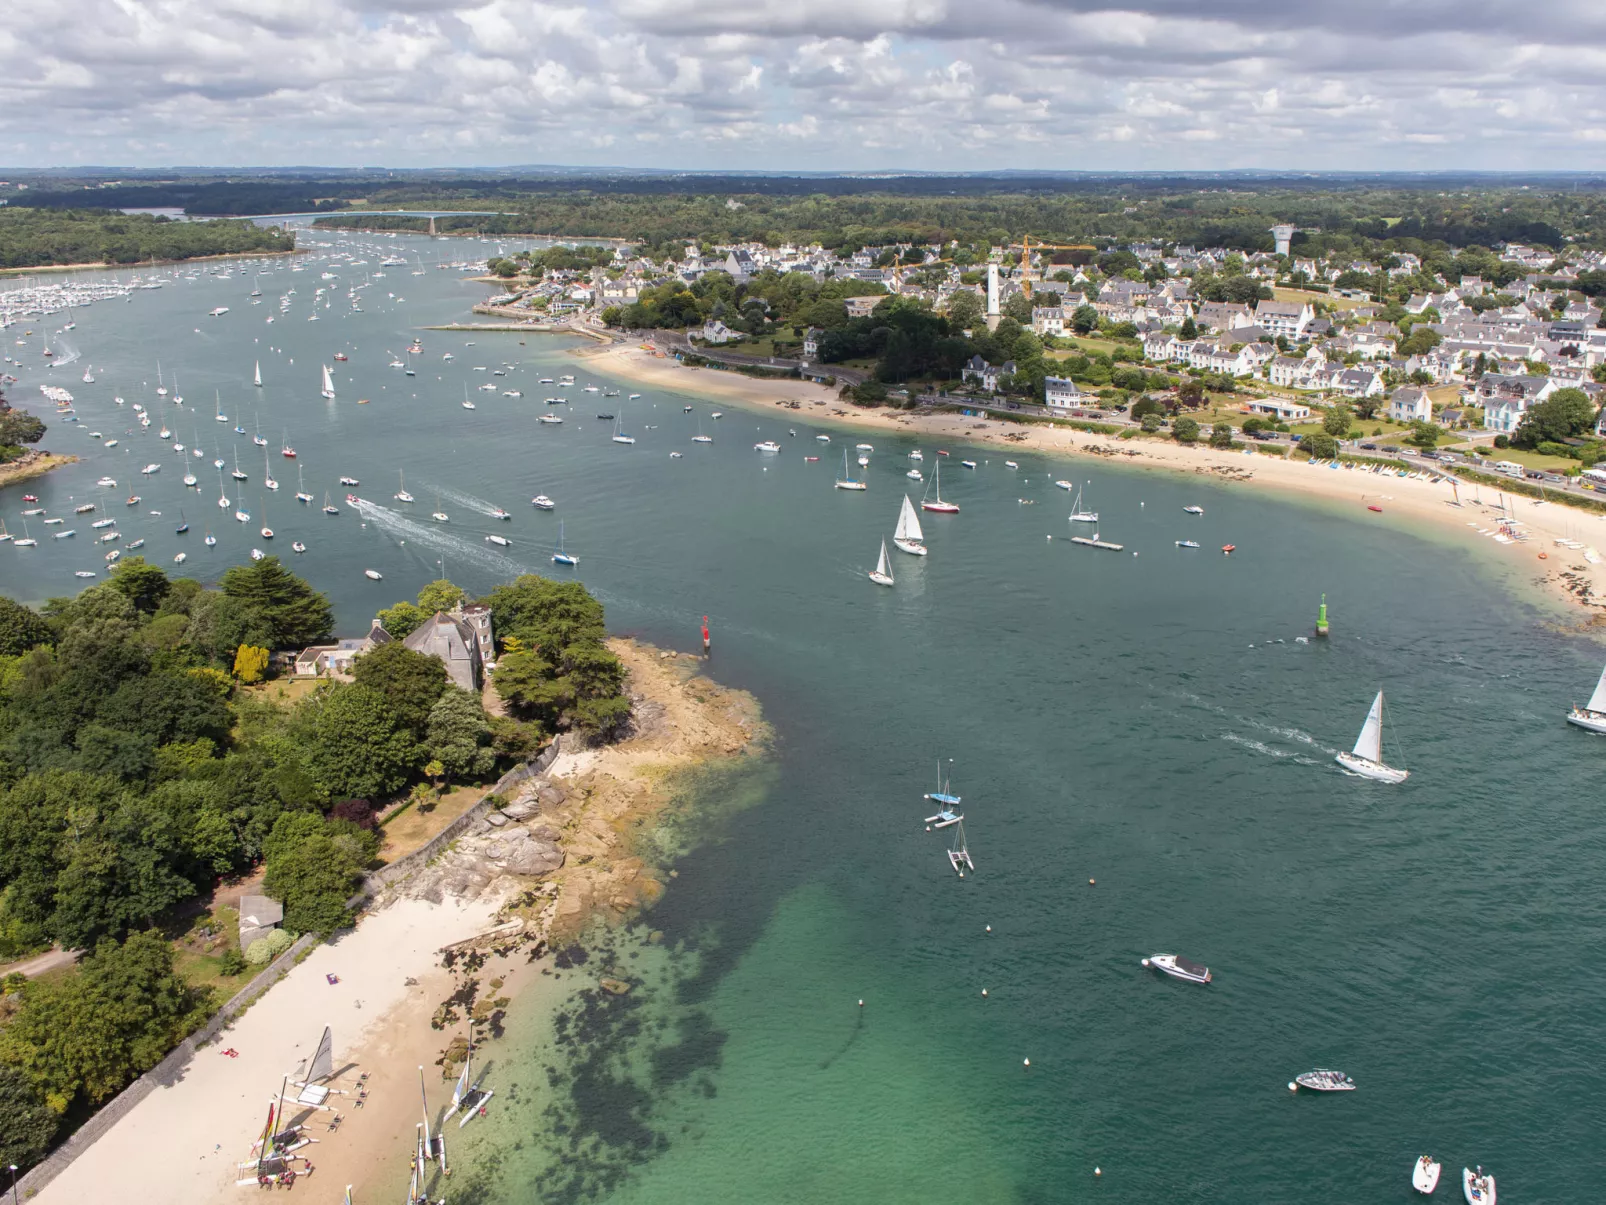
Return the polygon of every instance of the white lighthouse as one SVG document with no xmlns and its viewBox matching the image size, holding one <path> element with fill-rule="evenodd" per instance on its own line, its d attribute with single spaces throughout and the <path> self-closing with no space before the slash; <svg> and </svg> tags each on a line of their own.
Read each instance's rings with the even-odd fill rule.
<svg viewBox="0 0 1606 1205">
<path fill-rule="evenodd" d="M 988 263 L 987 271 L 986 316 L 995 317 L 1000 316 L 999 294 L 1000 288 L 998 264 L 994 263 Z"/>
</svg>

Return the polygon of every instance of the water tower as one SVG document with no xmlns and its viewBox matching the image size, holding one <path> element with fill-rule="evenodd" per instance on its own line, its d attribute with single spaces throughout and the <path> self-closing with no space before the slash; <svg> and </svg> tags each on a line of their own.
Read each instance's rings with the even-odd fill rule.
<svg viewBox="0 0 1606 1205">
<path fill-rule="evenodd" d="M 986 292 L 986 315 L 992 317 L 1000 316 L 999 294 L 1000 288 L 999 269 L 997 263 L 989 263 L 987 267 Z"/>
<path fill-rule="evenodd" d="M 1280 256 L 1289 256 L 1291 238 L 1297 227 L 1290 225 L 1282 224 L 1271 227 L 1270 232 L 1274 234 L 1275 244 L 1275 253 Z"/>
</svg>

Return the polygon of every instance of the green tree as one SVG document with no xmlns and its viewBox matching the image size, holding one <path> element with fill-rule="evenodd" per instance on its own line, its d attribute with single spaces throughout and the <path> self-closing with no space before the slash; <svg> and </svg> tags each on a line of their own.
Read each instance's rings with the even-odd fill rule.
<svg viewBox="0 0 1606 1205">
<path fill-rule="evenodd" d="M 1597 421 L 1597 407 L 1581 389 L 1565 388 L 1529 408 L 1510 440 L 1512 445 L 1521 448 L 1532 449 L 1542 442 L 1559 442 L 1586 433 Z"/>
<path fill-rule="evenodd" d="M 1347 434 L 1353 422 L 1353 416 L 1348 406 L 1342 403 L 1335 403 L 1329 407 L 1323 419 L 1323 431 L 1327 434 L 1336 438 L 1341 438 Z"/>
<path fill-rule="evenodd" d="M 1369 421 L 1374 418 L 1382 407 L 1383 399 L 1377 396 L 1367 396 L 1354 399 L 1351 405 L 1354 411 L 1362 420 Z"/>
<path fill-rule="evenodd" d="M 48 1150 L 58 1128 L 59 1120 L 27 1078 L 15 1068 L 0 1063 L 0 1167 L 14 1166 L 25 1170 L 41 1159 Z"/>
<path fill-rule="evenodd" d="M 1198 337 L 1198 331 L 1197 326 L 1191 313 L 1188 313 L 1185 317 L 1179 329 L 1179 339 L 1192 341 Z"/>
<path fill-rule="evenodd" d="M 957 289 L 948 299 L 946 314 L 951 330 L 956 331 L 979 327 L 984 317 L 984 307 L 981 299 L 977 293 L 968 289 Z"/>
<path fill-rule="evenodd" d="M 1430 450 L 1434 448 L 1443 432 L 1438 426 L 1432 423 L 1423 421 L 1417 421 L 1412 424 L 1412 433 L 1409 437 L 1409 442 L 1425 450 Z"/>
<path fill-rule="evenodd" d="M 1074 309 L 1070 317 L 1070 323 L 1077 334 L 1086 335 L 1097 327 L 1099 319 L 1098 311 L 1091 305 L 1084 303 Z"/>
<path fill-rule="evenodd" d="M 382 627 L 398 641 L 403 640 L 420 626 L 428 617 L 420 607 L 409 601 L 403 600 L 389 608 L 381 609 L 376 615 Z"/>
<path fill-rule="evenodd" d="M 285 906 L 284 928 L 296 934 L 315 932 L 327 936 L 351 922 L 347 902 L 362 884 L 361 866 L 349 847 L 340 843 L 319 817 L 309 817 L 319 825 L 314 831 L 298 833 L 293 840 L 281 834 L 280 827 L 296 817 L 282 817 L 275 827 L 273 850 L 267 861 L 263 885 L 266 892 Z"/>
<path fill-rule="evenodd" d="M 403 789 L 417 760 L 417 744 L 384 695 L 369 686 L 354 683 L 337 685 L 308 697 L 300 709 L 302 744 L 309 768 L 331 797 L 381 798 Z"/>
<path fill-rule="evenodd" d="M 24 990 L 21 1007 L 8 1025 L 0 1030 L 0 1060 L 19 1069 L 56 1114 L 64 1113 L 78 1103 L 96 1105 L 116 1094 L 133 1078 L 156 1065 L 200 1018 L 203 1001 L 173 970 L 171 947 L 158 933 L 132 933 L 123 944 L 103 940 L 75 972 L 58 979 L 34 981 Z"/>
<path fill-rule="evenodd" d="M 450 685 L 444 664 L 438 657 L 408 649 L 399 641 L 391 641 L 377 646 L 353 661 L 352 672 L 355 682 L 380 694 L 401 724 L 416 738 L 422 738 L 432 708 Z"/>
<path fill-rule="evenodd" d="M 39 645 L 49 643 L 53 635 L 50 624 L 35 611 L 5 596 L 0 596 L 0 655 L 15 656 Z"/>
<path fill-rule="evenodd" d="M 1230 449 L 1233 442 L 1233 432 L 1229 423 L 1215 423 L 1211 430 L 1209 442 L 1212 448 L 1223 449 Z"/>
<path fill-rule="evenodd" d="M 1334 436 L 1324 431 L 1306 435 L 1301 439 L 1298 448 L 1314 459 L 1332 459 L 1338 456 L 1338 444 Z"/>
<path fill-rule="evenodd" d="M 44 423 L 33 415 L 25 411 L 13 410 L 8 407 L 0 411 L 0 444 L 15 445 L 37 443 L 43 436 L 47 429 Z"/>
<path fill-rule="evenodd" d="M 454 687 L 445 691 L 430 710 L 424 744 L 428 754 L 442 767 L 433 777 L 445 776 L 454 781 L 480 778 L 489 773 L 495 765 L 495 753 L 492 747 L 492 734 L 481 701 L 470 693 Z"/>
<path fill-rule="evenodd" d="M 418 606 L 427 616 L 439 611 L 450 611 L 464 601 L 466 594 L 460 587 L 443 578 L 428 583 L 418 592 Z"/>
<path fill-rule="evenodd" d="M 1012 318 L 1023 326 L 1027 327 L 1031 326 L 1033 305 L 1031 299 L 1023 292 L 1016 292 L 1011 295 L 1003 305 L 1002 310 L 1005 315 Z"/>
<path fill-rule="evenodd" d="M 1161 429 L 1164 420 L 1160 411 L 1151 411 L 1142 415 L 1140 421 L 1140 427 L 1144 432 L 1151 433 L 1157 432 Z"/>
<path fill-rule="evenodd" d="M 148 615 L 155 613 L 171 588 L 171 584 L 163 570 L 149 564 L 143 557 L 136 556 L 120 559 L 113 569 L 109 584 L 130 599 L 138 611 Z"/>
<path fill-rule="evenodd" d="M 326 598 L 284 567 L 277 557 L 269 556 L 259 561 L 231 568 L 223 574 L 220 583 L 223 594 L 247 604 L 266 620 L 271 631 L 270 646 L 276 648 L 303 647 L 329 635 L 333 626 L 333 613 Z"/>
<path fill-rule="evenodd" d="M 1180 417 L 1172 423 L 1172 437 L 1182 443 L 1194 443 L 1198 438 L 1201 430 L 1200 425 L 1197 421 L 1189 417 Z"/>
</svg>

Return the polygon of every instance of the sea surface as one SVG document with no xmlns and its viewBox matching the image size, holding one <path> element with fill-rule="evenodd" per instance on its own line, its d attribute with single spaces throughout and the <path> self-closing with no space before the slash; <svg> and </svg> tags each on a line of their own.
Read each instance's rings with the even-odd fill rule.
<svg viewBox="0 0 1606 1205">
<path fill-rule="evenodd" d="M 453 1202 L 599 1201 L 667 1205 L 750 1202 L 1407 1201 L 1414 1158 L 1442 1158 L 1447 1198 L 1464 1163 L 1491 1168 L 1509 1202 L 1585 1201 L 1600 1180 L 1606 1108 L 1598 1070 L 1606 977 L 1600 775 L 1606 743 L 1562 722 L 1599 674 L 1602 650 L 1463 549 L 1266 492 L 1101 463 L 951 446 L 940 483 L 961 514 L 923 516 L 929 557 L 893 553 L 894 589 L 865 578 L 892 529 L 916 446 L 928 478 L 938 449 L 908 434 L 861 436 L 822 424 L 822 409 L 760 413 L 682 393 L 643 390 L 593 373 L 570 337 L 421 331 L 462 317 L 487 289 L 429 265 L 495 249 L 458 240 L 318 236 L 314 256 L 254 264 L 73 311 L 75 363 L 47 371 L 36 348 L 62 315 L 3 333 L 23 365 L 11 397 L 52 424 L 44 445 L 85 460 L 0 495 L 0 513 L 15 534 L 28 491 L 54 516 L 101 500 L 150 559 L 209 579 L 264 546 L 330 595 L 345 633 L 442 572 L 475 591 L 548 562 L 560 531 L 616 631 L 687 649 L 709 615 L 713 677 L 756 694 L 777 736 L 760 765 L 688 784 L 669 893 L 641 924 L 564 956 L 572 983 L 608 968 L 636 984 L 626 997 L 583 992 L 555 1020 L 514 1010 L 487 1068 L 498 1095 L 486 1118 L 454 1135 Z M 0 550 L 0 589 L 28 601 L 71 592 L 104 563 L 83 515 L 73 539 Z M 1347 778 L 1336 766 L 1378 689 L 1387 692 L 1386 755 L 1413 775 L 1399 787 Z M 974 872 L 957 878 L 945 856 L 951 834 L 924 828 L 939 767 L 961 796 Z M 1121 554 L 1075 546 L 1058 477 L 1076 481 Z M 219 507 L 214 453 L 240 461 L 250 525 Z M 1208 988 L 1162 979 L 1138 963 L 1158 951 L 1209 964 Z M 1348 1094 L 1290 1093 L 1293 1075 L 1317 1066 L 1345 1070 L 1359 1086 Z M 874 444 L 863 494 L 831 488 L 860 439 Z M 59 423 L 36 391 L 47 380 L 72 390 L 80 424 Z M 294 501 L 298 469 L 342 508 L 333 519 Z M 390 252 L 426 266 L 383 269 L 354 313 L 345 295 Z M 267 437 L 277 495 L 261 489 L 263 454 L 234 423 Z M 207 451 L 203 461 L 162 448 L 160 423 Z M 155 397 L 157 358 L 185 398 L 182 408 Z M 1326 593 L 1333 636 L 1301 644 Z M 335 369 L 337 400 L 318 397 L 320 365 Z M 359 477 L 362 505 L 346 505 L 339 475 Z M 155 416 L 148 432 L 133 424 L 136 399 Z M 311 324 L 312 293 L 337 288 Z M 611 412 L 636 444 L 613 444 Z"/>
</svg>

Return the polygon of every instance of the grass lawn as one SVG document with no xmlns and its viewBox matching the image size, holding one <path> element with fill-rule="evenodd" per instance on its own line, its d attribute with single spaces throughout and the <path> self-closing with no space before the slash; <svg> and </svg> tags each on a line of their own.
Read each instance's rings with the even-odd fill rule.
<svg viewBox="0 0 1606 1205">
<path fill-rule="evenodd" d="M 1336 310 L 1350 310 L 1366 306 L 1376 306 L 1376 302 L 1351 299 L 1332 294 L 1287 288 L 1277 287 L 1273 289 L 1275 300 L 1297 302 L 1301 301 L 1322 302 Z"/>
<path fill-rule="evenodd" d="M 449 790 L 425 811 L 416 802 L 396 812 L 381 825 L 384 838 L 378 857 L 379 862 L 388 864 L 422 846 L 480 799 L 487 788 L 480 786 L 465 786 Z"/>
<path fill-rule="evenodd" d="M 1072 347 L 1045 351 L 1046 356 L 1058 359 L 1065 359 L 1077 354 L 1101 354 L 1108 355 L 1118 350 L 1124 350 L 1132 353 L 1141 359 L 1142 353 L 1142 343 L 1136 341 L 1111 339 L 1095 336 L 1076 336 Z"/>
<path fill-rule="evenodd" d="M 238 945 L 238 910 L 232 906 L 219 905 L 197 914 L 191 921 L 188 930 L 172 937 L 175 971 L 193 988 L 215 990 L 214 1004 L 220 1004 L 240 989 L 259 968 L 249 968 L 243 973 L 231 977 L 221 972 L 221 955 L 227 949 Z"/>
<path fill-rule="evenodd" d="M 1579 468 L 1579 462 L 1571 458 L 1548 455 L 1539 452 L 1512 448 L 1501 449 L 1485 444 L 1474 448 L 1470 445 L 1458 445 L 1459 450 L 1474 451 L 1479 455 L 1492 460 L 1509 460 L 1529 468 L 1564 474 L 1570 469 Z"/>
<path fill-rule="evenodd" d="M 289 706 L 311 693 L 326 679 L 304 678 L 295 679 L 281 678 L 252 685 L 243 685 L 238 688 L 244 693 L 251 694 L 283 706 Z"/>
</svg>

